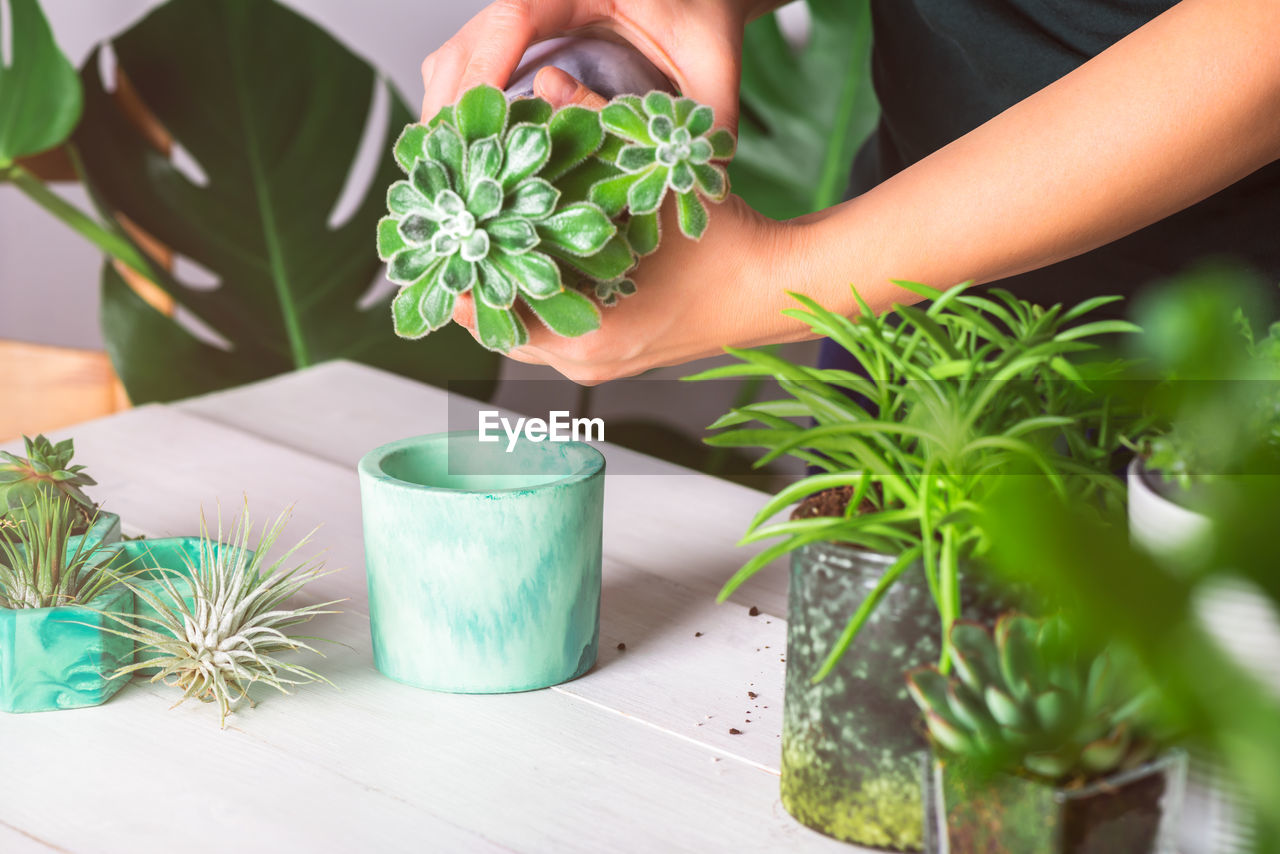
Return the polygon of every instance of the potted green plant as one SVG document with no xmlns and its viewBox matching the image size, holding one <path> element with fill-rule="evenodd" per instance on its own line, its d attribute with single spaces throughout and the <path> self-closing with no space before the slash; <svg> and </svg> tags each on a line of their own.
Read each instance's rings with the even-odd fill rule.
<svg viewBox="0 0 1280 854">
<path fill-rule="evenodd" d="M 88 545 L 113 543 L 121 539 L 120 519 L 117 515 L 105 512 L 86 495 L 82 487 L 96 485 L 96 481 L 84 472 L 85 466 L 72 464 L 75 443 L 69 438 L 55 444 L 43 435 L 38 435 L 33 439 L 23 435 L 26 457 L 0 450 L 0 539 L 13 538 L 17 519 L 21 516 L 21 510 L 41 495 L 62 497 L 67 503 L 72 529 L 71 549 L 76 549 L 82 538 Z"/>
<path fill-rule="evenodd" d="M 378 223 L 378 255 L 388 263 L 388 279 L 402 287 L 391 308 L 396 331 L 401 337 L 420 338 L 450 322 L 458 295 L 474 293 L 478 338 L 486 348 L 505 352 L 526 342 L 528 332 L 514 306 L 520 301 L 553 332 L 573 338 L 599 328 L 600 313 L 589 293 L 606 305 L 635 291 L 627 273 L 659 244 L 658 211 L 669 190 L 676 195 L 679 227 L 690 238 L 699 239 L 708 224 L 703 199 L 720 202 L 729 194 L 724 162 L 732 157 L 735 141 L 726 129 L 713 130 L 712 108 L 666 92 L 618 96 L 599 112 L 575 105 L 556 110 L 539 97 L 511 100 L 496 88 L 477 85 L 427 123 L 408 125 L 394 146 L 395 158 L 408 177 L 391 185 L 386 198 L 390 214 Z"/>
<path fill-rule="evenodd" d="M 338 613 L 330 609 L 342 599 L 290 607 L 288 602 L 308 584 L 331 573 L 318 558 L 298 559 L 295 554 L 310 541 L 310 534 L 278 555 L 274 548 L 288 521 L 288 512 L 262 528 L 254 549 L 249 547 L 252 528 L 246 507 L 224 535 L 221 518 L 212 536 L 202 515 L 200 538 L 163 541 L 148 553 L 149 543 L 129 543 L 124 548 L 138 556 L 142 565 L 123 583 L 136 598 L 139 607 L 105 613 L 113 627 L 104 630 L 137 648 L 137 660 L 120 665 L 110 676 L 120 684 L 136 673 L 150 673 L 151 680 L 182 689 L 180 703 L 192 698 L 218 705 L 220 727 L 242 701 L 254 702 L 249 690 L 260 683 L 287 695 L 291 687 L 316 682 L 331 684 L 325 677 L 300 663 L 280 658 L 285 653 L 303 651 L 321 654 L 303 638 L 285 632 L 319 615 Z"/>
<path fill-rule="evenodd" d="M 849 350 L 866 374 L 796 365 L 766 351 L 732 351 L 744 364 L 716 368 L 694 379 L 772 375 L 788 397 L 737 408 L 711 426 L 725 431 L 708 440 L 712 445 L 765 447 L 761 465 L 785 454 L 801 458 L 818 472 L 780 491 L 756 516 L 743 543 L 782 538 L 747 563 L 722 589 L 721 600 L 773 559 L 792 554 L 782 771 L 782 803 L 802 822 L 846 841 L 906 850 L 920 847 L 923 806 L 916 756 L 924 744 L 911 725 L 911 705 L 899 676 L 904 668 L 933 661 L 949 667 L 949 628 L 961 616 L 994 618 L 1003 602 L 969 567 L 987 548 L 984 526 L 972 510 L 1006 473 L 1042 472 L 1051 488 L 1088 500 L 1122 501 L 1122 485 L 1106 474 L 1117 437 L 1114 411 L 1090 395 L 1090 382 L 1110 373 L 1109 363 L 1083 361 L 1101 334 L 1133 331 L 1130 323 L 1084 318 L 1111 298 L 1090 300 L 1072 308 L 1040 308 L 1003 292 L 969 293 L 962 285 L 943 292 L 916 284 L 898 283 L 932 302 L 926 307 L 896 306 L 892 318 L 879 318 L 865 305 L 853 320 L 830 312 L 798 294 L 802 308 L 788 313 Z M 804 501 L 789 520 L 769 524 L 770 518 L 799 499 Z"/>
<path fill-rule="evenodd" d="M 8 536 L 0 538 L 0 711 L 25 712 L 75 708 L 98 705 L 110 698 L 121 686 L 109 678 L 116 669 L 132 662 L 133 644 L 107 630 L 104 612 L 132 610 L 132 594 L 106 566 L 112 554 L 101 544 L 73 534 L 79 511 L 59 494 L 40 491 L 9 514 L 14 524 Z"/>
<path fill-rule="evenodd" d="M 910 696 L 921 710 L 935 753 L 927 768 L 926 850 L 956 854 L 1016 852 L 1023 854 L 1078 854 L 1110 852 L 1149 854 L 1173 850 L 1185 775 L 1185 755 L 1179 751 L 1160 753 L 1161 744 L 1149 717 L 1151 694 L 1136 689 L 1131 673 L 1115 649 L 1092 654 L 1079 643 L 1061 616 L 1040 620 L 1009 613 L 996 622 L 993 633 L 979 623 L 956 622 L 951 629 L 954 675 L 948 678 L 931 665 L 911 671 L 906 679 Z"/>
</svg>

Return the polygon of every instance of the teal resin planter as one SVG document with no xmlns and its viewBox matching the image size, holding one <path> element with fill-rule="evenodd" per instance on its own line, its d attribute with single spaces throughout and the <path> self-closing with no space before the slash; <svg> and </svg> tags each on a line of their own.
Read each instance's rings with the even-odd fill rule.
<svg viewBox="0 0 1280 854">
<path fill-rule="evenodd" d="M 843 841 L 901 851 L 922 849 L 924 804 L 919 757 L 927 745 L 918 723 L 919 713 L 907 694 L 904 674 L 909 668 L 938 661 L 940 621 L 921 566 L 909 568 L 886 594 L 834 670 L 821 682 L 812 681 L 849 619 L 896 558 L 844 544 L 819 542 L 792 552 L 780 788 L 782 803 L 790 814 L 805 825 Z M 991 618 L 1002 609 L 992 596 L 978 594 L 977 585 L 966 579 L 961 610 L 967 618 Z"/>
<path fill-rule="evenodd" d="M 505 443 L 479 443 L 474 433 L 449 433 L 406 439 L 373 450 L 359 464 L 374 662 L 380 671 L 393 679 L 422 688 L 461 693 L 502 693 L 542 688 L 573 679 L 592 667 L 597 653 L 601 578 L 604 457 L 587 444 L 520 441 L 509 454 Z"/>
<path fill-rule="evenodd" d="M 113 566 L 126 577 L 131 585 L 163 602 L 169 602 L 169 594 L 160 578 L 166 575 L 173 587 L 184 594 L 184 599 L 190 607 L 194 598 L 189 594 L 191 569 L 200 566 L 202 537 L 189 536 L 126 541 L 114 548 Z M 136 624 L 145 628 L 155 628 L 158 624 L 156 610 L 143 595 L 135 596 L 134 616 Z M 153 652 L 140 648 L 135 653 L 135 663 L 155 657 Z M 158 672 L 158 668 L 140 668 L 134 674 L 145 676 Z M 220 543 L 213 543 L 216 553 L 220 556 L 223 550 L 233 548 Z M 247 551 L 246 559 L 252 559 L 253 551 Z"/>
<path fill-rule="evenodd" d="M 84 606 L 72 606 L 32 609 L 0 609 L 0 712 L 35 712 L 96 706 L 110 698 L 127 680 L 109 678 L 116 669 L 133 663 L 133 641 L 111 633 L 112 621 L 98 611 L 127 613 L 133 610 L 133 594 L 125 588 L 116 586 Z"/>
<path fill-rule="evenodd" d="M 85 534 L 68 537 L 68 552 L 73 553 L 83 542 L 85 550 L 96 545 L 110 545 L 120 542 L 122 537 L 120 517 L 116 514 L 99 511 L 94 523 Z"/>
</svg>

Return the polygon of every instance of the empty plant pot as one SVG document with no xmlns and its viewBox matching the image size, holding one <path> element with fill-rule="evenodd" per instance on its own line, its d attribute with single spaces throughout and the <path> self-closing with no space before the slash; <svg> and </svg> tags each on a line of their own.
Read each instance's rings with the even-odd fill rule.
<svg viewBox="0 0 1280 854">
<path fill-rule="evenodd" d="M 926 787 L 929 795 L 927 851 L 933 854 L 1155 854 L 1174 852 L 1186 770 L 1186 756 L 1180 751 L 1173 751 L 1154 761 L 1081 786 L 1061 787 L 1018 776 L 1003 775 L 987 779 L 977 779 L 948 763 L 931 761 Z"/>
<path fill-rule="evenodd" d="M 513 692 L 550 686 L 579 676 L 593 665 L 597 651 L 601 573 L 604 457 L 585 443 L 518 441 L 509 453 L 506 443 L 481 443 L 474 433 L 446 433 L 402 440 L 374 449 L 359 464 L 374 661 L 380 672 L 416 687 L 463 693 Z"/>
<path fill-rule="evenodd" d="M 127 589 L 116 585 L 85 605 L 22 609 L 0 609 L 0 712 L 35 712 L 96 706 L 110 698 L 127 680 L 109 678 L 116 669 L 133 661 L 133 642 L 112 633 L 113 622 L 100 612 L 128 613 L 133 609 L 133 594 Z"/>
</svg>

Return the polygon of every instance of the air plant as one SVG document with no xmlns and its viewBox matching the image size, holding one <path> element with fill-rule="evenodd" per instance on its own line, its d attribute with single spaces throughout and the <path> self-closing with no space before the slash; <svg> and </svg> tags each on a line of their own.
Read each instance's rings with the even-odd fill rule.
<svg viewBox="0 0 1280 854">
<path fill-rule="evenodd" d="M 697 240 L 705 229 L 707 217 L 694 185 L 711 201 L 722 201 L 729 189 L 723 166 L 710 162 L 732 156 L 734 138 L 726 130 L 711 132 L 712 109 L 656 91 L 643 99 L 621 95 L 600 112 L 574 105 L 555 110 L 542 98 L 507 99 L 498 89 L 482 85 L 470 89 L 426 124 L 408 125 L 393 151 L 408 179 L 395 182 L 388 191 L 389 215 L 378 223 L 378 255 L 388 263 L 388 279 L 402 287 L 392 306 L 394 327 L 400 337 L 420 338 L 450 321 L 459 294 L 474 295 L 478 338 L 486 348 L 504 352 L 527 342 L 528 333 L 516 304 L 523 303 L 551 332 L 573 338 L 599 328 L 601 315 L 588 293 L 607 306 L 636 291 L 628 274 L 660 241 L 657 212 L 669 185 L 680 193 L 679 219 L 683 233 Z M 651 131 L 624 120 L 648 103 L 664 115 Z"/>
<path fill-rule="evenodd" d="M 65 498 L 77 512 L 78 520 L 83 522 L 96 513 L 96 504 L 83 492 L 82 487 L 96 485 L 96 481 L 84 472 L 85 466 L 70 464 L 74 454 L 73 439 L 67 439 L 55 444 L 42 434 L 33 439 L 23 435 L 26 457 L 0 450 L 0 517 L 12 516 L 14 511 L 30 503 L 39 495 L 59 495 Z"/>
<path fill-rule="evenodd" d="M 0 538 L 0 609 L 46 608 L 90 602 L 116 582 L 117 576 L 105 566 L 108 557 L 100 543 L 89 544 L 85 538 L 79 538 L 73 550 L 70 545 L 79 514 L 73 503 L 60 492 L 36 490 L 28 502 L 20 504 L 10 515 L 12 524 L 9 536 Z"/>
<path fill-rule="evenodd" d="M 150 614 L 109 614 L 122 628 L 114 633 L 134 639 L 141 659 L 116 671 L 112 678 L 124 678 L 142 669 L 156 669 L 151 679 L 183 690 L 179 704 L 191 698 L 218 704 L 220 726 L 225 727 L 226 718 L 258 682 L 288 695 L 290 686 L 330 681 L 304 665 L 280 659 L 283 653 L 306 651 L 322 655 L 303 638 L 284 633 L 318 615 L 338 612 L 328 609 L 342 599 L 290 608 L 286 604 L 309 583 L 330 573 L 318 559 L 296 560 L 295 554 L 310 541 L 311 533 L 274 560 L 266 558 L 289 520 L 286 511 L 269 526 L 264 525 L 255 548 L 249 548 L 251 526 L 246 508 L 232 524 L 224 547 L 222 520 L 219 515 L 217 534 L 211 537 L 202 513 L 198 560 L 186 560 L 186 567 L 151 572 L 158 585 L 128 584 Z"/>
<path fill-rule="evenodd" d="M 915 668 L 906 675 L 909 694 L 920 708 L 934 745 L 942 754 L 993 771 L 1020 773 L 1055 785 L 1067 781 L 1086 781 L 1138 766 L 1156 754 L 1157 742 L 1148 732 L 1148 695 L 1134 690 L 1113 650 L 1089 656 L 1079 647 L 1062 617 L 1040 620 L 1012 613 L 999 619 L 992 634 L 982 624 L 960 621 L 951 630 L 955 676 L 948 678 L 932 667 Z"/>
</svg>

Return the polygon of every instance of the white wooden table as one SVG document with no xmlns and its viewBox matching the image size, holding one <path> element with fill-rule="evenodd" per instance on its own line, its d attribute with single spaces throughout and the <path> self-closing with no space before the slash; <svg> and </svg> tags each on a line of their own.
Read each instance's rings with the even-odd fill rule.
<svg viewBox="0 0 1280 854">
<path fill-rule="evenodd" d="M 308 632 L 350 645 L 329 646 L 317 667 L 338 686 L 306 686 L 290 697 L 263 692 L 259 706 L 236 713 L 220 731 L 215 709 L 195 702 L 170 710 L 176 691 L 137 679 L 98 709 L 0 716 L 0 852 L 296 852 L 468 851 L 635 852 L 854 851 L 792 821 L 778 802 L 778 775 L 785 646 L 786 576 L 781 566 L 762 573 L 723 606 L 713 603 L 717 588 L 750 553 L 733 545 L 765 498 L 761 493 L 606 445 L 609 465 L 647 473 L 611 476 L 606 485 L 603 603 L 599 662 L 587 676 L 553 689 L 511 695 L 455 696 L 406 687 L 378 674 L 371 661 L 356 462 L 364 452 L 389 440 L 446 429 L 446 406 L 473 406 L 442 391 L 357 365 L 340 362 L 183 403 L 140 408 L 58 433 L 76 438 L 77 458 L 101 484 L 90 493 L 124 519 L 125 531 L 155 536 L 195 534 L 200 509 L 234 512 L 245 494 L 258 521 L 296 504 L 289 534 L 299 537 L 316 525 L 330 565 L 346 568 L 308 589 L 313 599 L 348 598 L 342 614 L 314 620 Z"/>
</svg>

